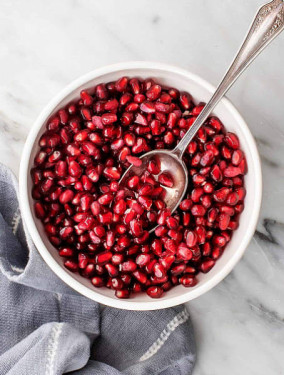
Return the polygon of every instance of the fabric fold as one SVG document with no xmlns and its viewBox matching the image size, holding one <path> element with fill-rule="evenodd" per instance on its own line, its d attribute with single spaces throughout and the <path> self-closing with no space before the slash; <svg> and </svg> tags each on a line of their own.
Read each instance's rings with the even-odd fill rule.
<svg viewBox="0 0 284 375">
<path fill-rule="evenodd" d="M 102 374 L 113 375 L 124 374 L 147 375 L 191 374 L 195 362 L 196 352 L 194 337 L 189 315 L 183 306 L 156 311 L 145 312 L 120 310 L 107 307 L 101 309 L 99 304 L 80 295 L 61 281 L 47 266 L 36 249 L 23 223 L 19 207 L 17 181 L 13 173 L 0 163 L 0 316 L 0 375 L 21 375 L 58 375 L 71 372 L 80 375 Z"/>
</svg>

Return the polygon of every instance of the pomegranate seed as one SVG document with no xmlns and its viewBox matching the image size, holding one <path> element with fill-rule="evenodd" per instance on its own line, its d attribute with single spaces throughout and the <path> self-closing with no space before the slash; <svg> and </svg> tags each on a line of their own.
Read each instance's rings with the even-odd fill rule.
<svg viewBox="0 0 284 375">
<path fill-rule="evenodd" d="M 74 196 L 74 192 L 72 190 L 68 189 L 61 193 L 61 194 L 59 198 L 60 203 L 63 204 L 70 202 L 73 198 Z"/>
<path fill-rule="evenodd" d="M 209 259 L 204 261 L 203 261 L 200 266 L 200 268 L 201 272 L 206 273 L 208 273 L 212 268 L 215 264 L 215 261 L 213 259 Z"/>
<path fill-rule="evenodd" d="M 130 291 L 127 289 L 119 289 L 121 290 L 116 290 L 115 295 L 118 298 L 129 298 L 130 294 Z"/>
<path fill-rule="evenodd" d="M 115 89 L 119 92 L 124 92 L 126 90 L 128 83 L 128 79 L 127 77 L 124 77 L 120 78 L 120 79 L 116 81 L 115 85 Z"/>
<path fill-rule="evenodd" d="M 137 266 L 135 262 L 130 260 L 125 262 L 124 261 L 121 265 L 121 268 L 122 272 L 134 272 L 136 270 Z"/>
<path fill-rule="evenodd" d="M 183 273 L 186 267 L 187 266 L 183 263 L 177 265 L 173 267 L 172 266 L 171 273 L 171 274 L 175 276 L 179 275 Z"/>
<path fill-rule="evenodd" d="M 186 243 L 189 248 L 194 247 L 196 245 L 197 241 L 197 237 L 196 233 L 192 231 L 188 231 L 186 238 Z"/>
<path fill-rule="evenodd" d="M 219 226 L 220 230 L 225 230 L 227 229 L 230 222 L 230 216 L 228 214 L 224 213 L 223 213 L 219 215 Z"/>
<path fill-rule="evenodd" d="M 179 280 L 180 284 L 181 284 L 186 287 L 192 287 L 196 285 L 197 283 L 197 281 L 195 277 L 191 275 L 185 274 L 187 275 L 182 276 Z"/>
<path fill-rule="evenodd" d="M 46 213 L 44 208 L 42 204 L 38 202 L 37 203 L 36 202 L 34 206 L 35 210 L 35 213 L 37 218 L 42 219 L 46 216 Z"/>
<path fill-rule="evenodd" d="M 218 202 L 224 202 L 227 198 L 230 191 L 228 188 L 224 187 L 225 188 L 222 188 L 218 190 L 217 189 L 213 195 L 214 200 Z"/>
<path fill-rule="evenodd" d="M 105 285 L 105 282 L 103 278 L 98 276 L 96 276 L 91 279 L 92 284 L 96 287 L 101 287 Z"/>
<path fill-rule="evenodd" d="M 152 102 L 148 102 L 146 101 L 142 103 L 141 102 L 140 107 L 141 111 L 147 113 L 155 113 L 156 109 L 155 110 L 155 106 Z"/>
<path fill-rule="evenodd" d="M 177 255 L 181 258 L 188 261 L 189 260 L 191 259 L 193 255 L 191 250 L 184 244 L 180 244 L 178 247 L 177 251 Z"/>
<path fill-rule="evenodd" d="M 63 257 L 72 257 L 74 255 L 74 251 L 70 248 L 65 247 L 65 248 L 60 249 L 59 251 L 59 255 Z"/>
<path fill-rule="evenodd" d="M 76 262 L 71 260 L 66 260 L 64 263 L 64 265 L 68 270 L 72 272 L 76 272 L 78 270 L 78 266 Z"/>
<path fill-rule="evenodd" d="M 137 167 L 141 166 L 142 164 L 142 160 L 137 157 L 136 157 L 129 155 L 130 156 L 126 156 L 126 160 L 130 163 Z"/>
<path fill-rule="evenodd" d="M 167 187 L 173 187 L 174 184 L 172 176 L 168 173 L 166 172 L 161 173 L 158 177 L 158 179 L 159 183 Z"/>
<path fill-rule="evenodd" d="M 235 192 L 233 192 L 229 194 L 226 200 L 226 203 L 233 206 L 237 204 L 239 200 L 239 197 L 237 193 Z"/>
<path fill-rule="evenodd" d="M 157 286 L 150 286 L 146 291 L 149 297 L 150 296 L 152 298 L 159 298 L 161 297 L 163 293 L 163 289 L 161 287 Z"/>
<path fill-rule="evenodd" d="M 240 168 L 238 167 L 231 166 L 227 167 L 224 171 L 224 175 L 225 177 L 229 177 L 230 178 L 235 177 L 241 174 L 242 174 L 242 172 Z"/>
<path fill-rule="evenodd" d="M 227 145 L 233 149 L 238 149 L 239 147 L 239 141 L 237 136 L 233 133 L 228 132 L 225 137 L 224 140 Z"/>
<path fill-rule="evenodd" d="M 206 210 L 203 206 L 199 205 L 193 205 L 191 209 L 191 212 L 193 216 L 204 216 L 206 212 Z"/>
<path fill-rule="evenodd" d="M 215 164 L 212 168 L 211 172 L 210 173 L 211 177 L 214 181 L 218 182 L 222 181 L 223 178 L 221 168 L 220 170 L 219 166 Z"/>
<path fill-rule="evenodd" d="M 105 168 L 103 172 L 104 174 L 108 179 L 119 180 L 121 176 L 121 174 L 117 169 L 116 167 L 109 167 Z"/>
</svg>

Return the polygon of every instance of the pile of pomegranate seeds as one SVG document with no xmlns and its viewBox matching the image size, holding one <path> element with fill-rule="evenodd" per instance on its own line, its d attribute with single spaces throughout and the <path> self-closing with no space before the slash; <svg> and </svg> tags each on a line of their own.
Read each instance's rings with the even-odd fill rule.
<svg viewBox="0 0 284 375">
<path fill-rule="evenodd" d="M 141 80 L 122 77 L 118 81 L 96 86 L 93 90 L 81 92 L 81 98 L 60 111 L 47 122 L 47 129 L 40 139 L 39 144 L 40 149 L 34 160 L 34 167 L 31 172 L 34 185 L 32 195 L 35 201 L 35 214 L 42 222 L 50 242 L 57 248 L 66 268 L 87 278 L 97 287 L 105 286 L 114 290 L 117 298 L 128 298 L 131 293 L 145 292 L 152 298 L 161 297 L 164 292 L 179 284 L 189 288 L 197 284 L 196 274 L 208 272 L 222 254 L 233 233 L 238 227 L 239 216 L 244 208 L 245 189 L 243 176 L 246 172 L 246 163 L 237 135 L 226 131 L 218 118 L 214 117 L 209 118 L 189 146 L 184 156 L 184 161 L 188 167 L 189 181 L 187 192 L 178 209 L 171 215 L 163 201 L 164 188 L 172 187 L 173 177 L 166 173 L 160 173 L 159 160 L 151 160 L 142 176 L 131 176 L 125 186 L 119 186 L 118 181 L 126 169 L 132 164 L 139 166 L 140 162 L 139 156 L 153 149 L 173 149 L 196 119 L 205 104 L 195 105 L 190 95 L 173 88 L 165 88 L 151 79 Z M 149 235 L 149 229 L 154 227 L 155 231 Z"/>
</svg>

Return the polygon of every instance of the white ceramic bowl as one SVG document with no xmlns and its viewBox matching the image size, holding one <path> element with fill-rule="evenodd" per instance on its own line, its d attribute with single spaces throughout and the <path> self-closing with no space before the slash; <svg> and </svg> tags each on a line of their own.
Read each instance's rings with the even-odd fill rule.
<svg viewBox="0 0 284 375">
<path fill-rule="evenodd" d="M 208 274 L 198 274 L 198 284 L 192 288 L 186 288 L 182 286 L 175 287 L 159 299 L 152 299 L 145 294 L 133 295 L 130 299 L 122 300 L 115 297 L 113 291 L 106 288 L 96 288 L 86 279 L 65 269 L 63 265 L 63 259 L 59 256 L 57 251 L 49 242 L 44 232 L 42 224 L 34 215 L 33 202 L 31 195 L 32 181 L 30 175 L 30 170 L 33 164 L 34 157 L 38 149 L 38 141 L 44 130 L 48 118 L 60 108 L 72 100 L 79 97 L 80 90 L 93 87 L 98 83 L 113 81 L 123 76 L 147 78 L 152 77 L 163 84 L 187 91 L 191 93 L 196 101 L 208 101 L 215 88 L 194 74 L 180 68 L 159 63 L 145 62 L 128 62 L 101 68 L 87 74 L 71 83 L 48 104 L 37 119 L 30 132 L 23 151 L 20 169 L 20 198 L 22 214 L 28 229 L 35 244 L 41 255 L 51 269 L 67 284 L 81 294 L 97 302 L 117 308 L 133 310 L 153 310 L 177 305 L 193 299 L 205 293 L 226 277 L 242 256 L 254 233 L 261 205 L 262 185 L 260 160 L 255 142 L 245 122 L 233 105 L 225 97 L 219 104 L 214 112 L 222 121 L 228 130 L 236 133 L 240 140 L 242 148 L 245 152 L 248 166 L 248 173 L 245 178 L 247 193 L 245 201 L 245 208 L 241 216 L 240 225 L 222 256 Z"/>
</svg>

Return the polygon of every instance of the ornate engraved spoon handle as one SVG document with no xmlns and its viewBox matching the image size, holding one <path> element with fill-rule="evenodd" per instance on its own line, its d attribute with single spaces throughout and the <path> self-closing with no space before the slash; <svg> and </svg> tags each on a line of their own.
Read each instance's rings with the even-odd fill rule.
<svg viewBox="0 0 284 375">
<path fill-rule="evenodd" d="M 173 151 L 177 156 L 181 158 L 185 150 L 190 142 L 204 122 L 221 99 L 236 80 L 241 74 L 267 45 L 284 29 L 284 4 L 283 0 L 274 0 L 260 8 L 242 45 L 233 62 L 209 102 L 204 108 L 194 123 Z"/>
</svg>

